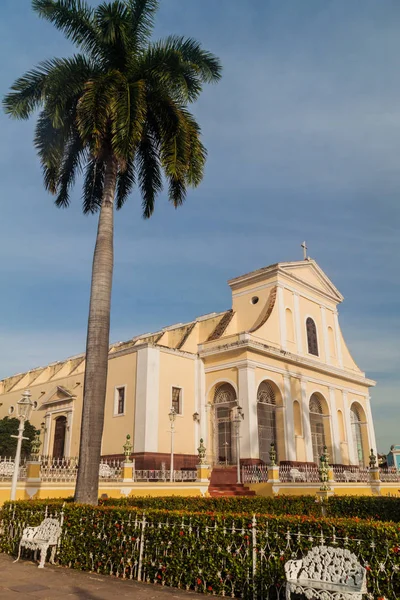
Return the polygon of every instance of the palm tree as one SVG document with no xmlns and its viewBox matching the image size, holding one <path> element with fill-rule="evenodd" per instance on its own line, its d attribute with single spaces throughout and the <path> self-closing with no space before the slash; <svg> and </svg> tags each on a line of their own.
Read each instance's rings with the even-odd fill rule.
<svg viewBox="0 0 400 600">
<path fill-rule="evenodd" d="M 136 184 L 140 191 L 144 218 L 149 218 L 153 213 L 157 196 L 167 181 L 169 199 L 176 208 L 184 202 L 188 186 L 197 186 L 202 180 L 206 151 L 200 139 L 200 127 L 186 107 L 198 98 L 204 84 L 218 81 L 221 75 L 220 61 L 193 39 L 171 36 L 153 43 L 151 37 L 158 0 L 115 0 L 92 7 L 84 0 L 32 0 L 32 6 L 39 16 L 49 21 L 79 48 L 79 53 L 69 58 L 55 58 L 41 63 L 16 81 L 3 101 L 5 110 L 13 118 L 26 119 L 39 108 L 34 142 L 42 165 L 45 189 L 56 196 L 57 207 L 69 207 L 71 190 L 78 175 L 83 172 L 83 213 L 99 213 L 98 228 L 93 260 L 87 339 L 79 467 L 75 496 L 77 502 L 98 504 L 98 477 L 104 416 L 109 344 L 110 309 L 113 267 L 113 208 L 121 209 Z"/>
</svg>

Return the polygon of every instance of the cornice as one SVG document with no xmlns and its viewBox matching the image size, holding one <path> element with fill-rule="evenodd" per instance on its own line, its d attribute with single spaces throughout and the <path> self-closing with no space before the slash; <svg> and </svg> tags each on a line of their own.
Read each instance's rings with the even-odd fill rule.
<svg viewBox="0 0 400 600">
<path fill-rule="evenodd" d="M 221 354 L 239 349 L 247 349 L 255 351 L 275 359 L 283 360 L 287 363 L 310 369 L 314 371 L 370 387 L 375 386 L 376 382 L 365 377 L 365 372 L 359 375 L 350 372 L 346 370 L 312 360 L 312 359 L 285 351 L 279 350 L 273 347 L 251 339 L 247 334 L 242 334 L 240 339 L 229 344 L 222 345 L 208 349 L 202 347 L 199 351 L 199 357 L 204 358 Z"/>
</svg>

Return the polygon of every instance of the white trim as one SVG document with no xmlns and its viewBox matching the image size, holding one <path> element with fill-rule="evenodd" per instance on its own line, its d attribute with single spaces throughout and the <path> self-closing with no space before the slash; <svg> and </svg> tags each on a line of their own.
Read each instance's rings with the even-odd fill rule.
<svg viewBox="0 0 400 600">
<path fill-rule="evenodd" d="M 173 388 L 179 389 L 180 391 L 180 395 L 179 402 L 180 412 L 175 415 L 179 417 L 184 417 L 184 409 L 183 411 L 184 403 L 184 394 L 183 387 L 180 385 L 172 384 L 170 387 L 170 405 L 172 409 L 172 394 Z"/>
<path fill-rule="evenodd" d="M 283 293 L 283 289 L 281 286 L 277 286 L 277 297 L 279 317 L 280 342 L 280 344 L 283 350 L 286 350 L 287 346 L 286 324 L 285 317 L 284 297 Z"/>
<path fill-rule="evenodd" d="M 124 385 L 118 385 L 114 386 L 114 396 L 113 413 L 113 417 L 122 417 L 126 415 L 126 408 L 127 388 L 127 384 L 122 384 Z M 120 389 L 124 389 L 124 396 L 123 400 L 124 402 L 123 407 L 124 409 L 122 413 L 118 413 L 118 403 L 119 405 L 118 390 Z"/>
<path fill-rule="evenodd" d="M 320 306 L 322 326 L 323 348 L 324 346 L 325 361 L 327 364 L 331 364 L 331 359 L 330 354 L 328 334 L 327 325 L 326 315 L 326 311 L 325 307 L 321 306 Z"/>
<path fill-rule="evenodd" d="M 367 425 L 369 441 L 369 449 L 373 449 L 375 456 L 377 456 L 377 447 L 373 420 L 369 395 L 365 399 L 365 410 L 367 417 Z"/>
<path fill-rule="evenodd" d="M 323 385 L 327 387 L 332 387 L 340 391 L 346 390 L 348 392 L 364 398 L 366 397 L 364 392 L 343 385 L 330 383 L 323 379 L 320 379 L 301 374 L 297 372 L 265 364 L 258 361 L 244 359 L 244 360 L 226 363 L 213 367 L 209 367 L 204 370 L 206 374 L 226 369 L 237 368 L 246 364 L 250 364 L 267 371 L 282 374 L 282 375 L 287 374 L 294 378 L 301 379 L 305 381 L 319 385 Z M 260 381 L 260 382 L 266 378 L 264 376 Z M 223 377 L 220 381 L 226 381 Z M 361 383 L 362 386 L 367 384 Z"/>
<path fill-rule="evenodd" d="M 272 283 L 265 284 L 254 287 L 250 287 L 252 288 L 242 291 L 236 292 L 232 291 L 232 297 L 235 298 L 252 293 L 258 292 L 269 288 L 276 287 L 277 283 L 276 282 L 272 282 Z"/>
<path fill-rule="evenodd" d="M 298 292 L 293 291 L 294 318 L 295 326 L 297 350 L 299 355 L 303 354 L 303 339 L 301 327 L 300 306 L 299 300 L 299 296 Z"/>
<path fill-rule="evenodd" d="M 345 423 L 348 449 L 349 461 L 350 465 L 357 465 L 358 463 L 357 457 L 355 456 L 355 452 L 351 425 L 350 412 L 350 405 L 348 399 L 348 395 L 347 391 L 343 391 L 343 414 Z"/>
<path fill-rule="evenodd" d="M 284 419 L 285 429 L 285 434 L 286 460 L 292 461 L 296 461 L 296 448 L 295 444 L 294 421 L 293 402 L 291 396 L 291 386 L 290 375 L 286 374 L 284 376 L 284 390 L 283 403 L 285 407 Z"/>
<path fill-rule="evenodd" d="M 276 379 L 269 374 L 267 375 L 269 376 L 264 376 L 258 379 L 256 386 L 256 391 L 258 395 L 258 390 L 260 386 L 263 382 L 266 382 L 271 381 L 278 389 L 281 396 L 282 402 L 283 405 L 284 401 L 284 393 L 280 383 L 278 383 Z M 254 364 L 253 368 L 257 367 L 259 365 Z"/>
<path fill-rule="evenodd" d="M 340 446 L 340 441 L 338 421 L 338 413 L 336 405 L 335 390 L 333 387 L 329 387 L 329 399 L 331 414 L 332 443 L 332 446 L 334 454 L 333 459 L 336 464 L 342 464 L 342 458 Z"/>
<path fill-rule="evenodd" d="M 257 390 L 255 382 L 255 369 L 247 364 L 238 369 L 239 394 L 238 399 L 239 405 L 243 407 L 244 418 L 241 424 L 241 456 L 244 458 L 259 458 L 259 442 L 258 433 L 257 410 Z"/>
<path fill-rule="evenodd" d="M 334 319 L 334 330 L 336 345 L 336 352 L 337 356 L 338 364 L 340 368 L 343 368 L 343 361 L 341 343 L 340 335 L 340 331 L 338 319 L 338 313 L 336 310 L 333 315 Z"/>
</svg>

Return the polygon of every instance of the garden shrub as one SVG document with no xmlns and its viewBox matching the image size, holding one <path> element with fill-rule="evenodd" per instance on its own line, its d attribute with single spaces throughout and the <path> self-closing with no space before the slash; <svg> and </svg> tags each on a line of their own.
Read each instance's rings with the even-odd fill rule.
<svg viewBox="0 0 400 600">
<path fill-rule="evenodd" d="M 260 597 L 281 598 L 284 581 L 284 565 L 287 560 L 302 555 L 313 546 L 321 544 L 335 544 L 353 551 L 367 569 L 369 598 L 394 600 L 400 597 L 400 529 L 396 523 L 373 522 L 356 518 L 319 518 L 303 515 L 256 515 L 255 528 L 251 514 L 218 511 L 172 510 L 126 506 L 102 506 L 96 507 L 66 503 L 63 509 L 64 513 L 63 535 L 58 554 L 60 564 L 79 569 L 126 578 L 137 578 L 139 561 L 142 565 L 141 578 L 149 582 L 195 590 L 211 594 L 240 596 L 246 598 Z M 58 501 L 5 503 L 1 515 L 0 550 L 15 554 L 23 527 L 27 524 L 36 525 L 43 519 L 46 505 L 49 513 L 59 513 L 63 505 Z M 253 581 L 253 559 L 256 567 Z M 147 523 L 143 529 L 143 517 Z"/>
</svg>

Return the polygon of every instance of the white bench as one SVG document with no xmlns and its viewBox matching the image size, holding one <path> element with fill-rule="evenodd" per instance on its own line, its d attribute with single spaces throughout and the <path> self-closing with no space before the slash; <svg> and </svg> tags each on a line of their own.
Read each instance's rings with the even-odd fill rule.
<svg viewBox="0 0 400 600">
<path fill-rule="evenodd" d="M 104 463 L 100 463 L 99 468 L 99 477 L 102 478 L 110 478 L 115 476 L 115 469 L 111 467 L 108 464 Z"/>
<path fill-rule="evenodd" d="M 357 482 L 358 480 L 358 474 L 355 472 L 345 470 L 344 472 L 343 470 L 343 475 L 346 482 L 353 481 L 353 482 Z"/>
<path fill-rule="evenodd" d="M 295 482 L 296 480 L 305 481 L 306 481 L 306 477 L 305 473 L 301 472 L 299 469 L 295 468 L 291 468 L 289 472 L 289 475 L 292 481 Z"/>
<path fill-rule="evenodd" d="M 362 596 L 367 593 L 366 578 L 366 570 L 359 562 L 356 556 L 346 549 L 324 546 L 318 546 L 311 549 L 302 560 L 290 560 L 285 564 L 286 586 L 286 599 L 290 600 L 292 594 L 303 595 L 307 598 L 330 600 L 362 600 Z"/>
<path fill-rule="evenodd" d="M 12 476 L 14 471 L 15 463 L 12 461 L 3 461 L 1 462 L 0 463 L 0 476 Z"/>
<path fill-rule="evenodd" d="M 35 551 L 35 558 L 38 550 L 40 550 L 40 562 L 38 566 L 40 568 L 44 568 L 47 552 L 49 547 L 52 547 L 50 562 L 54 565 L 54 560 L 62 529 L 62 522 L 61 522 L 54 518 L 45 518 L 39 526 L 35 527 L 28 527 L 24 529 L 19 546 L 18 556 L 15 562 L 19 560 L 22 548 L 26 548 Z"/>
</svg>

